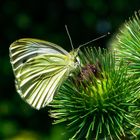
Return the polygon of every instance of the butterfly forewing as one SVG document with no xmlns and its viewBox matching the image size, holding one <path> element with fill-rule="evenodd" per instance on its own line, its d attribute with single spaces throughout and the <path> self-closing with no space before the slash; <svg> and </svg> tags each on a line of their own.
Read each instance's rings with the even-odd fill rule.
<svg viewBox="0 0 140 140">
<path fill-rule="evenodd" d="M 21 39 L 11 44 L 10 49 L 10 56 L 11 62 L 16 79 L 16 86 L 17 90 L 21 97 L 33 107 L 37 109 L 39 109 L 46 106 L 47 104 L 51 102 L 56 91 L 69 74 L 71 70 L 75 68 L 75 63 L 73 57 L 66 51 L 60 47 L 52 43 L 40 40 L 32 39 Z"/>
<path fill-rule="evenodd" d="M 69 53 L 63 49 L 59 46 L 55 44 L 48 42 L 36 39 L 24 38 L 26 39 L 22 39 L 18 40 L 11 44 L 10 49 L 10 53 L 11 61 L 13 65 L 14 69 L 15 68 L 19 66 L 24 63 L 31 58 L 32 58 L 39 55 L 44 54 L 62 54 L 66 55 Z"/>
</svg>

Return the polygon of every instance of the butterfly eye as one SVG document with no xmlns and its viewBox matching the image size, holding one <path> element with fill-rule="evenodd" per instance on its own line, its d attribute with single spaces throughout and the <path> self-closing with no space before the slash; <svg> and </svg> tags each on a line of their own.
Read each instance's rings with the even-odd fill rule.
<svg viewBox="0 0 140 140">
<path fill-rule="evenodd" d="M 75 57 L 75 61 L 77 64 L 78 65 L 82 64 L 80 63 L 80 59 L 77 55 L 77 57 Z"/>
</svg>

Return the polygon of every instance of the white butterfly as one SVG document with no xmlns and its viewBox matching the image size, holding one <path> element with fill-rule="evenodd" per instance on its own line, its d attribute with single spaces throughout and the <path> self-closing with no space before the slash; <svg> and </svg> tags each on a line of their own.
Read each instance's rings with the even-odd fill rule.
<svg viewBox="0 0 140 140">
<path fill-rule="evenodd" d="M 50 103 L 53 99 L 54 95 L 58 89 L 64 81 L 77 66 L 76 58 L 78 51 L 74 51 L 74 50 L 69 53 L 65 50 L 59 46 L 55 44 L 41 40 L 28 38 L 24 38 L 26 39 L 22 39 L 18 40 L 11 44 L 10 49 L 10 56 L 11 62 L 15 77 L 16 85 L 17 90 L 20 95 L 28 104 L 37 109 L 43 108 L 44 107 Z"/>
</svg>

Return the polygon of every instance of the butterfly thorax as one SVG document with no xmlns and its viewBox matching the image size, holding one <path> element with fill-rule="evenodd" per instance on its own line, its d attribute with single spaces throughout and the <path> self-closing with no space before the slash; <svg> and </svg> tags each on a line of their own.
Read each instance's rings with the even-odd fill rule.
<svg viewBox="0 0 140 140">
<path fill-rule="evenodd" d="M 77 52 L 75 51 L 71 51 L 68 56 L 67 58 L 68 58 L 67 62 L 68 66 L 70 69 L 70 71 L 74 70 L 77 66 L 76 58 L 77 54 Z"/>
</svg>

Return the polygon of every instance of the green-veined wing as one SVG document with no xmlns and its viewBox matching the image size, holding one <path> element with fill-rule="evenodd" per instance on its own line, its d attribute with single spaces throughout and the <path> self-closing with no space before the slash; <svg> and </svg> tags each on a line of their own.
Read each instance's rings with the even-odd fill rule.
<svg viewBox="0 0 140 140">
<path fill-rule="evenodd" d="M 36 39 L 25 38 L 27 39 L 22 39 L 18 40 L 11 44 L 10 49 L 10 56 L 11 62 L 15 76 L 15 78 L 17 90 L 21 97 L 28 103 L 33 107 L 37 109 L 44 107 L 51 102 L 55 93 L 62 83 L 70 73 L 76 67 L 75 58 L 75 52 L 73 53 L 69 53 L 59 46 L 55 44 L 48 42 Z"/>
</svg>

